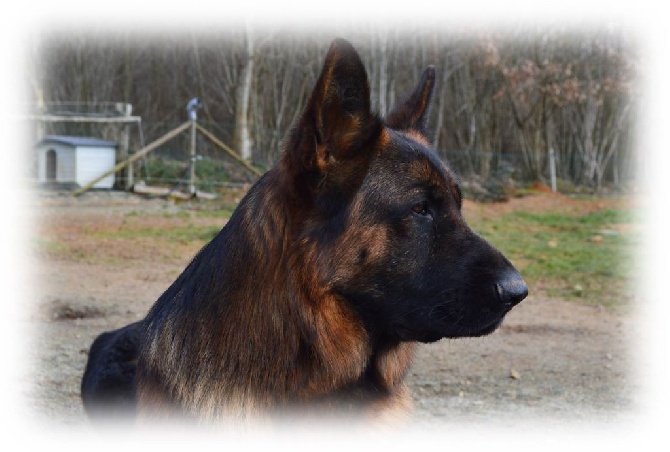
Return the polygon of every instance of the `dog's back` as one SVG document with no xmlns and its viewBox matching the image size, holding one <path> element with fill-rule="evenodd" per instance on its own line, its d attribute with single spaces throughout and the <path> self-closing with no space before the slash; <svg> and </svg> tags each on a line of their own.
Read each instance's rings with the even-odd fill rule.
<svg viewBox="0 0 670 452">
<path fill-rule="evenodd" d="M 136 322 L 119 329 L 100 334 L 94 341 L 90 349 L 88 359 L 81 386 L 81 392 L 84 408 L 90 417 L 101 418 L 131 418 L 135 411 L 136 399 L 135 380 L 139 339 L 141 332 L 141 322 Z"/>
</svg>

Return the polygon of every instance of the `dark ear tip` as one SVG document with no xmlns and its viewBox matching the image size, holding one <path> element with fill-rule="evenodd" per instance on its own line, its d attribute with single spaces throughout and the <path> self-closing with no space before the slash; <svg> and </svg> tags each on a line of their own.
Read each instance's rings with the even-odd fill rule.
<svg viewBox="0 0 670 452">
<path fill-rule="evenodd" d="M 338 38 L 333 40 L 326 56 L 324 66 L 346 68 L 347 71 L 360 72 L 364 73 L 363 77 L 367 77 L 364 66 L 357 51 L 349 41 L 341 38 Z"/>
<path fill-rule="evenodd" d="M 328 54 L 335 52 L 339 53 L 342 52 L 344 53 L 355 52 L 353 45 L 348 41 L 342 38 L 337 38 L 332 41 Z"/>
<path fill-rule="evenodd" d="M 339 38 L 339 37 L 333 40 L 331 45 L 340 46 L 345 46 L 352 47 L 352 45 L 350 42 L 343 38 Z"/>
<path fill-rule="evenodd" d="M 433 65 L 429 65 L 424 69 L 423 76 L 422 78 L 427 81 L 434 81 L 436 77 L 436 67 Z"/>
</svg>

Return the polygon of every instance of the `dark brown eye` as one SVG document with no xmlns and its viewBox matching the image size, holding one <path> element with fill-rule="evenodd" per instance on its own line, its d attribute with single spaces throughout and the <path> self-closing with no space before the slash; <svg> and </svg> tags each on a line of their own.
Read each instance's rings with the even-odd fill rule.
<svg viewBox="0 0 670 452">
<path fill-rule="evenodd" d="M 432 214 L 427 205 L 425 202 L 424 202 L 413 205 L 411 209 L 414 213 L 421 216 L 432 216 Z"/>
</svg>

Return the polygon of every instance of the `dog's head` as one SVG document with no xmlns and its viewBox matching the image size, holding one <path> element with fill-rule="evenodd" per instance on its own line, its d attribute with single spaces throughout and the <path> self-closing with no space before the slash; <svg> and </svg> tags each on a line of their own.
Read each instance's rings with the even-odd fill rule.
<svg viewBox="0 0 670 452">
<path fill-rule="evenodd" d="M 354 48 L 347 41 L 335 40 L 329 49 L 322 72 L 300 120 L 290 136 L 282 164 L 291 181 L 293 193 L 305 212 L 298 240 L 317 254 L 309 263 L 315 265 L 321 285 L 329 292 L 345 299 L 361 317 L 372 334 L 379 339 L 433 341 L 446 337 L 477 336 L 492 332 L 510 309 L 526 297 L 527 287 L 519 273 L 503 254 L 469 228 L 461 215 L 462 197 L 456 177 L 431 149 L 427 120 L 435 79 L 435 68 L 427 67 L 413 92 L 383 119 L 371 111 L 369 84 L 364 66 Z"/>
</svg>

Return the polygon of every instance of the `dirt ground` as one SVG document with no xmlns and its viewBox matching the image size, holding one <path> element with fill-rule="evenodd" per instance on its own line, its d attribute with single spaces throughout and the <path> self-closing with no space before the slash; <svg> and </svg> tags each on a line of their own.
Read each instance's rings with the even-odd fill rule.
<svg viewBox="0 0 670 452">
<path fill-rule="evenodd" d="M 549 298 L 531 289 L 531 295 L 510 313 L 499 330 L 488 337 L 440 341 L 430 345 L 421 345 L 408 379 L 415 401 L 414 424 L 419 425 L 454 425 L 464 423 L 503 426 L 527 422 L 555 424 L 581 422 L 609 423 L 630 417 L 635 412 L 638 383 L 635 377 L 633 340 L 636 323 L 631 309 L 612 309 Z M 126 246 L 105 238 L 104 232 L 147 225 L 168 228 L 185 224 L 224 225 L 225 219 L 174 214 L 187 211 L 189 206 L 159 199 L 147 200 L 121 194 L 92 194 L 77 199 L 55 194 L 41 194 L 34 197 L 38 261 L 34 275 L 36 299 L 21 321 L 32 337 L 24 393 L 27 405 L 36 418 L 50 425 L 90 428 L 80 403 L 79 387 L 90 344 L 98 334 L 141 318 L 157 298 L 178 275 L 203 243 L 174 243 L 166 247 L 154 238 L 135 239 Z M 466 204 L 465 210 L 468 215 L 479 215 L 485 209 L 502 213 L 515 209 L 601 209 L 607 201 L 572 203 L 564 197 L 542 194 L 493 205 Z"/>
</svg>

